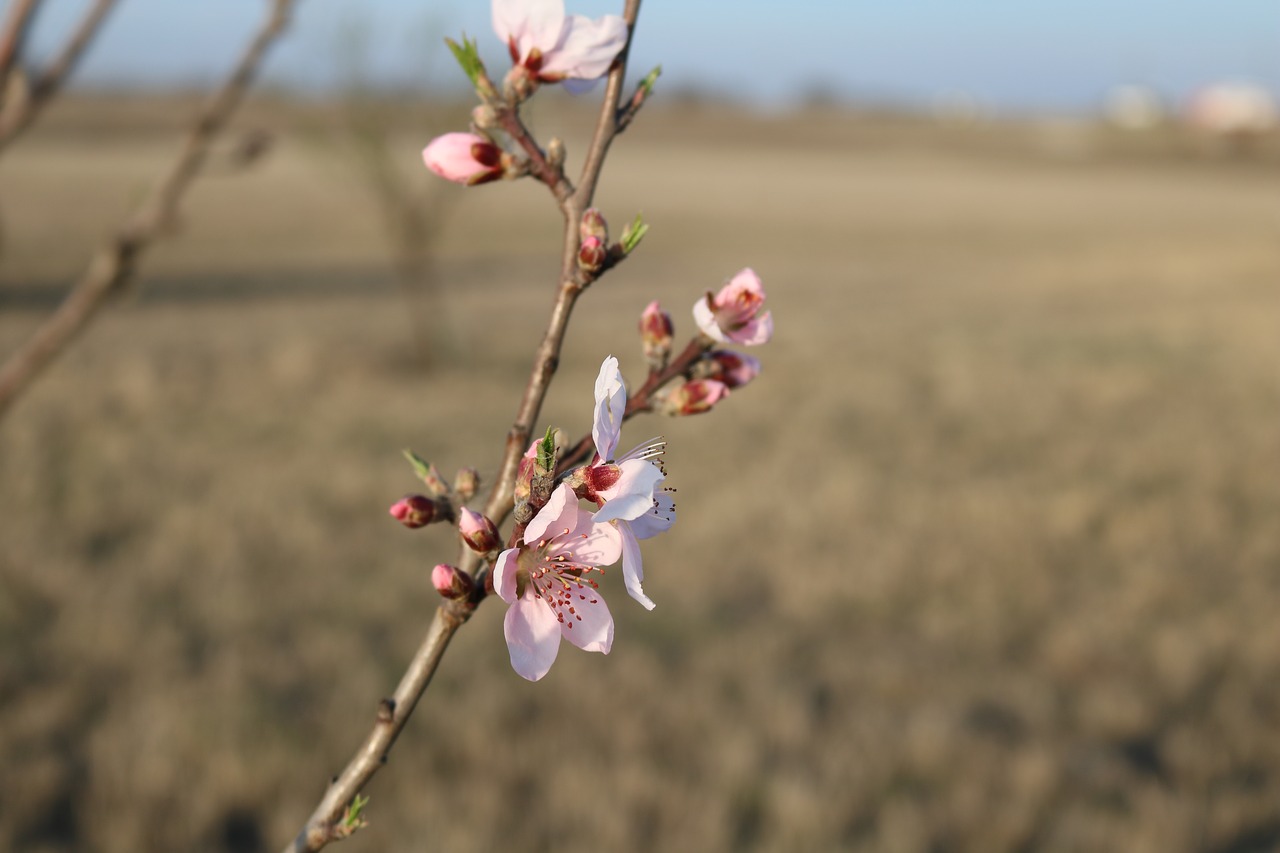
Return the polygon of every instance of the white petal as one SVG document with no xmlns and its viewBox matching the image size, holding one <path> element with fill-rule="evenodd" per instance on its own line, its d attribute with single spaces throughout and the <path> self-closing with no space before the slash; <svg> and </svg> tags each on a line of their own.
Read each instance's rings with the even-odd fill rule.
<svg viewBox="0 0 1280 853">
<path fill-rule="evenodd" d="M 715 340 L 722 342 L 729 342 L 727 338 L 717 322 L 714 312 L 707 302 L 708 297 L 704 296 L 697 301 L 693 307 L 693 316 L 698 327 L 702 332 Z"/>
<path fill-rule="evenodd" d="M 500 39 L 505 42 L 514 40 L 522 60 L 535 46 L 545 54 L 554 51 L 557 46 L 568 34 L 563 0 L 493 0 L 492 9 L 493 26 Z"/>
<path fill-rule="evenodd" d="M 504 619 L 504 634 L 508 645 L 511 663 L 516 672 L 528 680 L 537 681 L 549 671 L 557 656 L 560 639 L 560 626 L 557 616 L 545 602 L 535 597 L 531 591 L 508 609 Z"/>
<path fill-rule="evenodd" d="M 619 519 L 630 520 L 645 514 L 653 507 L 654 492 L 665 476 L 657 465 L 648 460 L 633 459 L 619 464 L 620 478 L 614 485 L 598 494 L 605 499 L 605 503 L 592 517 L 597 523 Z"/>
<path fill-rule="evenodd" d="M 612 524 L 592 524 L 589 513 L 583 512 L 587 526 L 572 530 L 570 534 L 553 540 L 553 555 L 562 554 L 570 561 L 576 564 L 596 567 L 612 565 L 621 557 L 621 536 Z"/>
<path fill-rule="evenodd" d="M 619 437 L 626 406 L 626 390 L 618 366 L 618 360 L 610 355 L 603 361 L 595 385 L 595 408 L 592 432 L 597 451 L 603 461 L 610 459 Z"/>
<path fill-rule="evenodd" d="M 654 602 L 646 596 L 642 588 L 643 572 L 643 563 L 639 545 L 629 523 L 621 521 L 618 525 L 622 534 L 622 551 L 624 582 L 629 594 L 647 609 L 652 610 L 655 606 Z"/>
<path fill-rule="evenodd" d="M 637 539 L 647 539 L 667 531 L 672 526 L 676 517 L 674 501 L 669 493 L 661 492 L 655 498 L 655 504 L 650 511 L 629 523 L 630 529 Z"/>
<path fill-rule="evenodd" d="M 559 624 L 561 636 L 582 650 L 600 652 L 606 654 L 610 651 L 614 633 L 614 621 L 599 591 L 589 586 L 585 585 L 571 592 L 573 612 L 568 612 L 567 608 L 561 608 L 565 622 Z"/>
<path fill-rule="evenodd" d="M 548 56 L 542 71 L 549 74 L 564 74 L 569 77 L 587 80 L 596 79 L 607 73 L 614 60 L 625 44 L 627 37 L 627 25 L 621 17 L 614 15 L 606 15 L 594 20 L 577 15 L 567 17 L 565 29 L 554 53 Z"/>
</svg>

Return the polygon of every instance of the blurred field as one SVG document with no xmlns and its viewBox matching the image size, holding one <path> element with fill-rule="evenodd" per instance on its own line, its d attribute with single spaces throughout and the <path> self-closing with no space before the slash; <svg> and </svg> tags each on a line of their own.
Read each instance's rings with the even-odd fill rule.
<svg viewBox="0 0 1280 853">
<path fill-rule="evenodd" d="M 640 253 L 586 296 L 545 419 L 576 435 L 589 429 L 591 378 L 609 351 L 640 377 L 635 321 L 648 299 L 660 298 L 688 334 L 692 301 L 746 264 L 765 278 L 778 327 L 760 379 L 707 417 L 628 426 L 634 441 L 664 430 L 681 513 L 674 531 L 645 548 L 652 614 L 610 589 L 618 636 L 609 658 L 565 650 L 546 681 L 527 685 L 508 668 L 499 607 L 488 602 L 458 637 L 426 699 L 371 789 L 370 826 L 341 849 L 476 851 L 1260 851 L 1280 848 L 1280 188 L 1274 143 L 1237 156 L 1208 142 L 1164 133 L 1132 138 L 1075 125 L 956 127 L 827 111 L 769 118 L 690 106 L 654 109 L 618 142 L 598 200 L 617 229 L 638 210 L 654 226 Z M 384 509 L 414 484 L 398 449 L 410 445 L 442 466 L 492 469 L 550 299 L 559 224 L 548 197 L 531 183 L 445 190 L 451 214 L 435 247 L 440 286 L 431 371 L 414 364 L 404 302 L 390 274 L 380 220 L 318 106 L 291 112 L 260 103 L 243 118 L 279 132 L 271 158 L 244 174 L 212 174 L 191 194 L 180 233 L 149 258 L 139 294 L 108 311 L 0 426 L 0 849 L 27 851 L 275 850 L 292 835 L 361 737 L 418 641 L 436 603 L 428 567 L 454 555 L 449 530 L 405 531 Z M 7 353 L 34 328 L 95 242 L 149 185 L 172 150 L 185 108 L 68 103 L 0 159 L 0 351 Z M 572 157 L 588 116 L 539 114 L 544 134 L 564 123 Z M 416 180 L 421 135 L 402 133 L 405 174 Z"/>
</svg>

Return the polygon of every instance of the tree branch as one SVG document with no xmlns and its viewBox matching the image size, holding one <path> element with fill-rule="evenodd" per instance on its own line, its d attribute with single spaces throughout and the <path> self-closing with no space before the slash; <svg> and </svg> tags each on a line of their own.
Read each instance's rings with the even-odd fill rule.
<svg viewBox="0 0 1280 853">
<path fill-rule="evenodd" d="M 40 0 L 15 0 L 0 34 L 0 103 L 8 92 L 8 82 L 10 73 L 22 52 L 29 27 Z"/>
<path fill-rule="evenodd" d="M 0 365 L 0 419 L 8 411 L 17 397 L 90 321 L 110 297 L 120 292 L 132 278 L 139 259 L 175 213 L 180 201 L 205 160 L 212 140 L 223 128 L 242 99 L 270 45 L 286 27 L 294 0 L 272 0 L 271 12 L 242 55 L 232 73 L 193 122 L 179 156 L 144 204 L 115 236 L 101 247 L 62 304 L 31 338 Z"/>
<path fill-rule="evenodd" d="M 34 122 L 37 116 L 58 92 L 82 57 L 86 48 L 96 35 L 105 17 L 115 6 L 117 0 L 97 0 L 87 11 L 61 51 L 39 75 L 31 85 L 26 97 L 12 103 L 6 102 L 0 116 L 0 150 Z M 15 15 L 20 14 L 21 3 L 14 11 Z M 1 79 L 8 81 L 7 68 Z"/>
<path fill-rule="evenodd" d="M 566 221 L 560 280 L 546 333 L 536 353 L 529 380 L 507 437 L 502 460 L 483 512 L 499 526 L 513 510 L 514 483 L 518 463 L 526 448 L 556 368 L 566 329 L 576 300 L 586 286 L 577 268 L 578 226 L 583 211 L 590 206 L 607 148 L 618 131 L 616 120 L 628 52 L 641 0 L 627 0 L 623 15 L 628 25 L 628 41 L 609 73 L 601 116 L 589 149 L 581 183 L 576 190 L 562 199 L 557 188 L 566 185 L 552 180 L 548 185 L 559 201 Z M 399 685 L 389 707 L 385 699 L 373 728 L 345 769 L 328 788 L 323 799 L 295 840 L 284 848 L 283 853 L 311 853 L 349 834 L 340 822 L 344 812 L 386 759 L 390 748 L 428 684 L 451 637 L 486 595 L 484 558 L 462 545 L 458 565 L 475 576 L 477 582 L 470 600 L 443 604 Z"/>
</svg>

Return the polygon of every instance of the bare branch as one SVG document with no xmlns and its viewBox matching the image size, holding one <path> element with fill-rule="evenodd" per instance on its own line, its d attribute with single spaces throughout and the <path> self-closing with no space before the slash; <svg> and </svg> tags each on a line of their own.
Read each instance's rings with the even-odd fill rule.
<svg viewBox="0 0 1280 853">
<path fill-rule="evenodd" d="M 6 103 L 4 111 L 0 115 L 0 148 L 4 147 L 34 122 L 37 116 L 58 92 L 83 55 L 86 48 L 96 35 L 105 17 L 114 7 L 118 0 L 97 0 L 81 20 L 62 50 L 32 83 L 27 98 L 13 104 Z"/>
<path fill-rule="evenodd" d="M 0 101 L 6 93 L 10 73 L 22 52 L 29 27 L 40 0 L 15 0 L 3 27 L 0 31 Z"/>
<path fill-rule="evenodd" d="M 270 45 L 286 27 L 294 0 L 274 0 L 270 14 L 243 53 L 234 70 L 193 122 L 180 154 L 155 190 L 115 237 L 101 247 L 61 305 L 33 336 L 0 366 L 0 419 L 15 399 L 95 315 L 109 297 L 121 291 L 131 279 L 141 256 L 176 212 L 180 200 L 199 171 L 214 138 L 222 130 L 243 97 Z"/>
</svg>

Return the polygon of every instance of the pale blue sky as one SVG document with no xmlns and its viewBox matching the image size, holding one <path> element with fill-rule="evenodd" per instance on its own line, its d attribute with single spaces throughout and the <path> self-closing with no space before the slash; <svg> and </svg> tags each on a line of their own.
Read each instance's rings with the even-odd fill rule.
<svg viewBox="0 0 1280 853">
<path fill-rule="evenodd" d="M 1145 83 L 1175 101 L 1206 82 L 1224 78 L 1253 80 L 1280 94 L 1280 0 L 1075 0 L 1071 3 L 1028 0 L 913 0 L 894 3 L 872 0 L 766 2 L 762 0 L 649 0 L 642 6 L 636 53 L 636 67 L 663 64 L 665 86 L 708 89 L 777 104 L 806 91 L 825 90 L 842 96 L 927 104 L 945 93 L 963 92 L 997 109 L 1084 109 L 1096 105 L 1109 86 L 1122 82 Z M 465 32 L 476 37 L 495 68 L 506 62 L 489 23 L 489 4 L 483 0 L 300 0 L 297 23 L 269 62 L 268 77 L 277 82 L 322 89 L 344 79 L 353 51 L 341 46 L 353 20 L 367 21 L 367 66 L 377 78 L 441 88 L 459 79 L 441 62 L 440 37 Z M 222 74 L 237 46 L 261 15 L 266 0 L 123 0 L 79 74 L 80 83 L 201 84 Z M 47 51 L 89 0 L 47 0 L 33 40 L 37 51 Z M 569 0 L 569 11 L 592 15 L 621 9 L 621 1 Z"/>
</svg>

